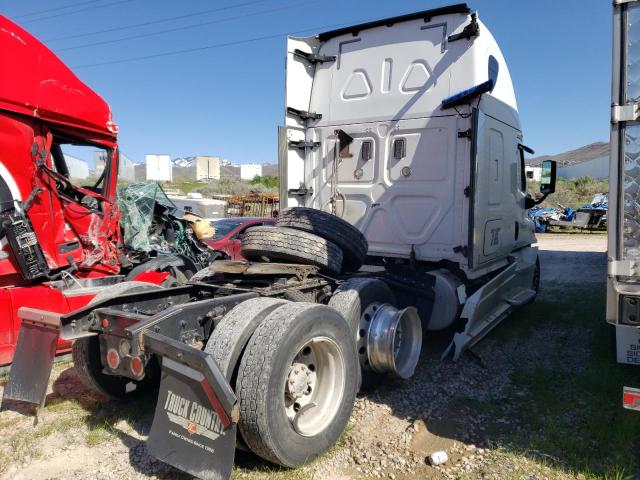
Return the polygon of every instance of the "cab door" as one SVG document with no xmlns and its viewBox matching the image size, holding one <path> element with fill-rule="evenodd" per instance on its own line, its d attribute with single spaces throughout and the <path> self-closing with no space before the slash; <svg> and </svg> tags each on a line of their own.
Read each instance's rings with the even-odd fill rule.
<svg viewBox="0 0 640 480">
<path fill-rule="evenodd" d="M 520 216 L 522 209 L 522 193 L 519 188 L 518 131 L 477 109 L 474 113 L 474 125 L 471 180 L 473 199 L 470 212 L 471 222 L 469 245 L 470 253 L 469 257 L 472 268 L 480 268 L 503 259 L 514 249 L 519 233 Z"/>
<path fill-rule="evenodd" d="M 105 149 L 106 159 L 103 172 L 97 182 L 93 180 L 81 181 L 73 178 L 71 172 L 60 172 L 60 166 L 56 167 L 56 156 L 63 154 L 61 148 L 56 152 L 54 142 L 49 160 L 48 176 L 57 194 L 55 200 L 60 206 L 56 211 L 60 212 L 61 219 L 54 223 L 55 229 L 56 255 L 60 266 L 67 265 L 71 257 L 80 267 L 89 268 L 96 271 L 101 270 L 105 273 L 117 273 L 120 269 L 116 244 L 119 238 L 119 214 L 115 202 L 118 162 L 118 149 Z"/>
</svg>

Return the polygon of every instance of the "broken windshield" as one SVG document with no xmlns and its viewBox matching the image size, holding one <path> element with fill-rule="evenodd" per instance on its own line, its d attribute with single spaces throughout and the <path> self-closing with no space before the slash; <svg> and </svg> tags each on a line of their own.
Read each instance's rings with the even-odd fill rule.
<svg viewBox="0 0 640 480">
<path fill-rule="evenodd" d="M 171 213 L 175 212 L 176 207 L 167 196 L 159 184 L 152 182 L 126 185 L 117 189 L 117 200 L 121 213 L 121 223 L 123 231 L 123 243 L 129 248 L 135 250 L 148 251 L 152 250 L 149 235 L 149 230 L 154 219 L 154 213 L 157 205 L 164 207 Z"/>
</svg>

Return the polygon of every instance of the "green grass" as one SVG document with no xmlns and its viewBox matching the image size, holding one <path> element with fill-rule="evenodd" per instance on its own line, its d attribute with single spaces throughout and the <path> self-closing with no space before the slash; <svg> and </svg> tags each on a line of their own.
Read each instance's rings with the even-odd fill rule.
<svg viewBox="0 0 640 480">
<path fill-rule="evenodd" d="M 590 203 L 596 193 L 603 193 L 608 191 L 608 180 L 601 180 L 590 177 L 582 177 L 574 179 L 557 178 L 556 192 L 548 197 L 540 206 L 547 208 L 556 208 L 558 204 L 571 207 L 575 209 L 587 203 Z M 539 194 L 539 182 L 529 181 L 527 183 L 528 190 L 534 197 Z"/>
<path fill-rule="evenodd" d="M 640 430 L 640 414 L 622 409 L 621 404 L 622 386 L 627 385 L 640 385 L 640 369 L 615 363 L 612 332 L 604 320 L 605 306 L 605 292 L 600 288 L 592 290 L 578 290 L 568 293 L 562 303 L 539 301 L 516 314 L 496 331 L 495 339 L 499 341 L 509 338 L 526 338 L 534 328 L 560 328 L 556 339 L 558 348 L 545 352 L 546 365 L 519 364 L 512 375 L 513 391 L 527 391 L 525 398 L 514 396 L 506 401 L 517 407 L 512 414 L 524 428 L 525 435 L 516 431 L 506 432 L 499 444 L 508 453 L 527 456 L 538 463 L 543 460 L 553 467 L 569 473 L 582 474 L 587 478 L 624 480 L 633 478 L 639 466 Z M 457 399 L 464 402 L 473 410 L 502 414 L 503 407 L 495 401 L 474 403 L 467 399 Z M 571 356 L 586 351 L 584 362 L 578 362 L 578 368 L 570 368 L 565 365 L 577 360 Z M 576 334 L 588 330 L 587 337 Z"/>
</svg>

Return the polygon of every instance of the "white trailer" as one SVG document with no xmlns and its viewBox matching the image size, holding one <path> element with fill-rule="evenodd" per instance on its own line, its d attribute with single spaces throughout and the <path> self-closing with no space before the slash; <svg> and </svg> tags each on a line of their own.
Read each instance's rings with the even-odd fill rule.
<svg viewBox="0 0 640 480">
<path fill-rule="evenodd" d="M 612 83 L 612 101 L 609 182 L 608 245 L 607 321 L 614 326 L 616 335 L 617 361 L 625 364 L 640 365 L 640 205 L 639 201 L 640 185 L 640 75 L 637 70 L 640 63 L 640 3 L 636 0 L 615 0 L 614 5 Z M 623 398 L 623 406 L 640 411 L 640 390 L 626 387 Z"/>
<path fill-rule="evenodd" d="M 173 180 L 171 159 L 169 155 L 163 154 L 145 154 L 146 174 L 146 181 L 169 182 Z"/>
</svg>

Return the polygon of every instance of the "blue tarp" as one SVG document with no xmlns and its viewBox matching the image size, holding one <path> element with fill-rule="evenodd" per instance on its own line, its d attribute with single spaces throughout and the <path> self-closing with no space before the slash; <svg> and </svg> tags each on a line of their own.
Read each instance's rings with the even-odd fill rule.
<svg viewBox="0 0 640 480">
<path fill-rule="evenodd" d="M 531 218 L 533 222 L 537 233 L 545 233 L 547 228 L 546 224 L 540 222 L 540 217 L 550 215 L 555 213 L 555 209 L 551 208 L 545 208 L 535 207 L 530 209 L 528 213 L 529 218 Z"/>
</svg>

